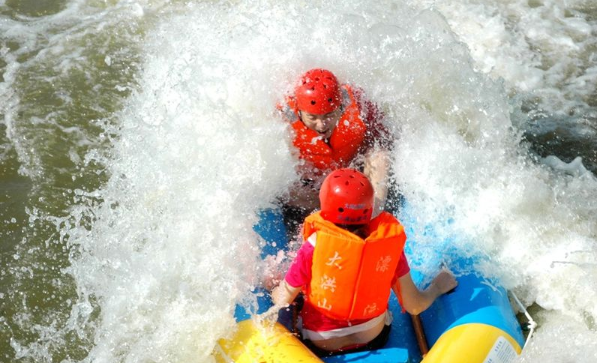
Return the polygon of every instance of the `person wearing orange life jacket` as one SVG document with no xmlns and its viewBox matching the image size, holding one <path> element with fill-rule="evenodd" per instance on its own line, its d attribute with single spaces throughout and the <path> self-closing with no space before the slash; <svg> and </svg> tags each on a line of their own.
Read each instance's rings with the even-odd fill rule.
<svg viewBox="0 0 597 363">
<path fill-rule="evenodd" d="M 360 168 L 372 180 L 375 191 L 375 216 L 384 209 L 387 193 L 387 184 L 389 165 L 389 150 L 393 142 L 390 133 L 381 121 L 383 115 L 374 104 L 364 98 L 362 90 L 346 84 L 340 85 L 334 74 L 325 69 L 312 69 L 301 76 L 292 96 L 287 97 L 285 105 L 279 107 L 285 119 L 292 124 L 293 144 L 302 163 L 299 167 L 301 181 L 293 186 L 285 203 L 285 215 L 293 215 L 295 226 L 318 206 L 318 190 L 325 174 L 332 170 L 351 166 Z"/>
<path fill-rule="evenodd" d="M 364 174 L 352 169 L 339 169 L 331 173 L 325 178 L 319 194 L 321 209 L 305 219 L 303 230 L 304 242 L 280 285 L 271 292 L 276 309 L 288 305 L 303 291 L 305 299 L 300 315 L 302 319 L 302 337 L 307 345 L 319 356 L 332 355 L 343 352 L 382 348 L 388 340 L 391 324 L 391 315 L 387 309 L 391 289 L 398 296 L 403 308 L 414 316 L 425 310 L 438 297 L 454 288 L 457 282 L 449 271 L 441 271 L 426 290 L 421 291 L 414 285 L 403 249 L 406 238 L 403 227 L 395 217 L 386 211 L 372 219 L 374 191 L 370 182 Z"/>
</svg>

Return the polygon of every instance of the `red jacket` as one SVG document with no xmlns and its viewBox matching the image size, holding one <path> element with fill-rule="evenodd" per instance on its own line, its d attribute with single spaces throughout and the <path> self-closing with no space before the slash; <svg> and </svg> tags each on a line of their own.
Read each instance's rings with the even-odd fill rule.
<svg viewBox="0 0 597 363">
<path fill-rule="evenodd" d="M 300 119 L 294 98 L 288 96 L 286 105 L 282 108 L 282 112 L 291 124 L 294 132 L 293 144 L 299 152 L 299 157 L 306 161 L 306 171 L 321 175 L 331 170 L 348 166 L 359 154 L 371 147 L 374 142 L 378 142 L 384 146 L 389 146 L 391 143 L 388 130 L 379 123 L 380 113 L 372 103 L 361 100 L 361 90 L 354 90 L 348 85 L 342 85 L 341 89 L 343 97 L 342 103 L 344 111 L 327 144 L 315 131 L 308 129 Z"/>
</svg>

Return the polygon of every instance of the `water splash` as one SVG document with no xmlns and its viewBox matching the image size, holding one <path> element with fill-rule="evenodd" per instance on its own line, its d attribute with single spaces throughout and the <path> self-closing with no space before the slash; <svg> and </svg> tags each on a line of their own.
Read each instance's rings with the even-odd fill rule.
<svg viewBox="0 0 597 363">
<path fill-rule="evenodd" d="M 31 179 L 45 201 L 28 204 L 31 227 L 10 268 L 16 276 L 11 292 L 27 284 L 36 264 L 48 269 L 48 261 L 57 261 L 55 287 L 68 297 L 65 307 L 53 306 L 50 320 L 37 320 L 27 311 L 17 311 L 11 318 L 11 350 L 22 359 L 48 361 L 56 357 L 66 361 L 207 361 L 217 338 L 228 334 L 233 324 L 232 308 L 259 279 L 258 239 L 252 230 L 256 210 L 266 207 L 295 179 L 288 130 L 275 113 L 275 107 L 298 74 L 314 66 L 332 68 L 340 79 L 358 85 L 385 110 L 387 124 L 400 137 L 393 154 L 396 179 L 402 192 L 415 207 L 421 225 L 441 225 L 438 238 L 456 236 L 492 257 L 481 269 L 515 291 L 527 305 L 535 302 L 547 309 L 534 346 L 522 359 L 538 359 L 562 348 L 554 345 L 550 336 L 570 344 L 594 333 L 595 305 L 597 273 L 592 265 L 597 233 L 594 221 L 596 185 L 590 173 L 569 175 L 542 165 L 530 157 L 519 127 L 528 121 L 527 99 L 540 98 L 539 104 L 567 105 L 571 99 L 587 99 L 583 88 L 565 87 L 556 80 L 557 69 L 569 63 L 553 54 L 557 68 L 539 69 L 531 46 L 517 42 L 506 48 L 487 39 L 516 39 L 520 31 L 507 28 L 508 17 L 490 9 L 508 9 L 496 3 L 428 7 L 425 2 L 392 2 L 336 4 L 313 2 L 300 7 L 269 2 L 138 4 L 123 1 L 110 5 L 87 25 L 110 36 L 86 43 L 92 34 L 81 25 L 68 26 L 24 65 L 17 61 L 22 54 L 3 50 L 5 116 L 8 137 L 17 152 L 22 174 Z M 19 94 L 29 74 L 42 84 L 49 84 L 44 72 L 59 74 L 56 93 L 63 107 L 53 114 L 51 104 L 34 108 L 24 117 L 18 115 L 34 102 Z M 451 9 L 467 10 L 462 14 L 482 14 L 495 25 L 492 36 L 462 31 L 467 23 Z M 52 148 L 44 148 L 44 135 L 57 133 L 67 141 L 60 153 L 69 166 L 54 169 Z M 110 25 L 110 15 L 145 19 L 139 33 Z M 140 73 L 120 82 L 130 55 Z M 547 4 L 529 12 L 551 23 L 561 18 L 546 15 Z M 82 78 L 92 86 L 81 96 L 69 89 Z M 557 330 L 561 315 L 572 322 L 565 333 Z M 589 52 L 591 38 L 579 37 L 580 47 Z M 538 86 L 545 91 L 529 96 L 524 90 Z M 572 356 L 579 361 L 592 354 L 580 351 Z M 492 58 L 509 66 L 489 68 Z M 593 81 L 575 71 L 571 79 Z M 99 119 L 92 127 L 81 126 L 91 119 Z M 143 38 L 140 49 L 128 44 Z M 80 111 L 99 110 L 90 117 Z M 48 252 L 40 247 L 54 247 L 58 252 Z M 42 240 L 32 247 L 37 232 Z M 83 119 L 78 127 L 67 123 Z M 74 10 L 86 2 L 73 2 Z"/>
</svg>

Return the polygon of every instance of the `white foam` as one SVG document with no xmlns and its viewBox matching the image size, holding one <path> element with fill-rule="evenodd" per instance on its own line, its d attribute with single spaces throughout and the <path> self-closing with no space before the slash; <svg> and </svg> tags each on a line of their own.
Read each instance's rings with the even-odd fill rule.
<svg viewBox="0 0 597 363">
<path fill-rule="evenodd" d="M 591 99 L 597 84 L 597 78 L 594 71 L 594 63 L 591 59 L 597 41 L 594 35 L 597 25 L 591 13 L 591 6 L 585 1 L 556 0 L 547 2 L 511 1 L 506 2 L 488 1 L 471 3 L 467 1 L 434 1 L 433 5 L 444 14 L 452 29 L 469 47 L 477 69 L 496 78 L 503 78 L 509 91 L 517 94 L 535 107 L 539 106 L 547 112 L 564 115 L 574 112 L 581 114 L 591 111 Z M 419 7 L 429 6 L 430 1 L 412 1 Z"/>
<path fill-rule="evenodd" d="M 573 176 L 592 175 L 584 166 L 582 162 L 582 158 L 578 157 L 569 163 L 564 162 L 555 156 L 552 155 L 542 159 L 542 162 L 546 165 L 550 166 L 554 169 L 562 171 Z"/>
<path fill-rule="evenodd" d="M 591 363 L 597 361 L 597 335 L 594 328 L 587 327 L 585 323 L 572 320 L 567 316 L 554 312 L 542 312 L 538 314 L 539 323 L 542 328 L 537 333 L 523 352 L 519 362 L 560 362 Z M 562 336 L 567 336 L 574 331 L 574 339 L 567 339 L 565 347 L 561 347 L 560 341 Z"/>
<path fill-rule="evenodd" d="M 528 159 L 510 120 L 510 104 L 502 84 L 475 72 L 466 47 L 453 36 L 446 20 L 434 11 L 417 12 L 395 4 L 362 4 L 349 9 L 311 6 L 308 13 L 276 6 L 240 5 L 233 12 L 224 5 L 191 5 L 185 15 L 168 19 L 148 38 L 148 53 L 140 92 L 134 96 L 122 118 L 123 122 L 110 170 L 113 176 L 103 195 L 120 206 L 101 210 L 91 238 L 82 243 L 89 251 L 75 263 L 78 284 L 99 297 L 103 315 L 91 358 L 106 362 L 122 355 L 128 359 L 181 360 L 207 356 L 216 339 L 232 329 L 231 308 L 257 275 L 253 213 L 293 180 L 286 128 L 272 114 L 276 103 L 298 73 L 316 65 L 331 68 L 342 79 L 360 84 L 385 109 L 389 125 L 400 132 L 395 165 L 401 190 L 418 208 L 422 222 L 440 223 L 450 216 L 456 221 L 442 233 L 477 243 L 479 249 L 494 257 L 485 268 L 500 277 L 506 287 L 517 290 L 521 298 L 577 319 L 584 314 L 597 317 L 594 304 L 597 293 L 591 262 L 596 230 L 591 221 L 596 212 L 590 196 L 597 187 L 592 179 L 559 177 Z M 569 333 L 564 341 L 582 332 Z"/>
<path fill-rule="evenodd" d="M 68 273 L 76 279 L 78 300 L 73 302 L 69 326 L 49 332 L 39 345 L 24 346 L 15 340 L 12 345 L 19 356 L 43 359 L 49 347 L 71 331 L 94 341 L 87 361 L 207 361 L 217 339 L 232 331 L 232 308 L 258 279 L 258 239 L 252 230 L 257 209 L 264 208 L 295 179 L 287 129 L 274 112 L 275 106 L 300 72 L 315 66 L 332 69 L 340 79 L 359 85 L 385 110 L 388 125 L 400 136 L 393 156 L 399 186 L 416 210 L 421 225 L 441 225 L 438 237 L 453 236 L 494 257 L 480 269 L 498 277 L 527 304 L 534 302 L 548 310 L 524 361 L 560 362 L 569 345 L 586 348 L 582 360 L 597 350 L 583 339 L 595 333 L 597 287 L 595 223 L 597 186 L 594 178 L 577 164 L 552 169 L 530 161 L 510 118 L 519 106 L 508 95 L 533 91 L 542 104 L 565 110 L 586 102 L 587 92 L 595 87 L 595 69 L 573 63 L 587 53 L 592 43 L 587 19 L 563 17 L 558 5 L 531 7 L 525 2 L 471 4 L 434 1 L 436 11 L 427 9 L 428 2 L 357 2 L 346 4 L 310 3 L 300 6 L 264 1 L 231 5 L 206 3 L 173 5 L 122 2 L 83 23 L 48 40 L 47 47 L 35 61 L 59 58 L 53 65 L 61 75 L 88 63 L 81 59 L 81 45 L 67 41 L 103 29 L 111 14 L 125 13 L 124 20 L 152 16 L 160 19 L 144 38 L 142 70 L 138 85 L 114 125 L 104 122 L 111 148 L 90 151 L 84 158 L 71 151 L 68 156 L 72 162 L 105 165 L 111 179 L 100 191 L 76 191 L 75 201 L 68 218 L 57 220 L 61 239 L 68 233 L 73 252 Z M 21 66 L 10 52 L 2 96 L 6 103 L 9 137 L 18 145 L 17 115 L 20 104 L 13 84 Z M 10 29 L 23 47 L 32 44 L 45 29 L 42 25 L 34 32 L 18 24 Z M 77 2 L 62 15 L 40 20 L 40 24 L 80 19 Z M 98 58 L 112 69 L 119 58 L 111 53 Z M 22 162 L 39 154 L 28 155 L 28 143 L 18 151 Z M 571 321 L 566 332 L 559 329 L 561 319 Z M 29 174 L 35 174 L 35 163 L 25 163 Z M 91 228 L 76 223 L 82 220 L 94 220 Z M 539 66 L 544 62 L 555 64 L 547 70 Z M 113 86 L 130 90 L 131 84 Z M 580 72 L 566 73 L 567 66 Z M 434 243 L 422 238 L 421 245 Z M 536 45 L 548 53 L 537 53 Z"/>
</svg>

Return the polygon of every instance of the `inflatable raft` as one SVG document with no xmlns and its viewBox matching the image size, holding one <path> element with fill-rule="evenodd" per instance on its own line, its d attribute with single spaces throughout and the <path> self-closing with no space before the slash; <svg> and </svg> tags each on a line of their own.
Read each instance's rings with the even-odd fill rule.
<svg viewBox="0 0 597 363">
<path fill-rule="evenodd" d="M 450 241 L 444 241 L 435 253 L 438 262 L 449 260 L 449 268 L 456 275 L 459 285 L 454 291 L 439 298 L 418 318 L 424 330 L 425 342 L 430 349 L 425 355 L 421 353 L 413 325 L 413 320 L 409 314 L 401 312 L 401 308 L 393 293 L 389 303 L 389 308 L 393 315 L 392 328 L 388 342 L 384 348 L 374 351 L 351 353 L 318 359 L 287 327 L 291 326 L 290 319 L 282 313 L 277 323 L 256 323 L 252 317 L 267 310 L 272 304 L 267 291 L 257 290 L 253 293 L 257 300 L 250 306 L 237 306 L 235 317 L 238 322 L 237 330 L 231 338 L 220 340 L 214 352 L 215 362 L 264 362 L 339 362 L 448 363 L 512 363 L 520 353 L 525 343 L 522 331 L 511 306 L 507 293 L 503 288 L 470 270 L 476 257 L 461 258 L 449 250 Z M 262 211 L 261 222 L 254 228 L 265 240 L 264 255 L 273 254 L 285 245 L 286 237 L 282 216 L 278 210 Z M 417 285 L 421 286 L 427 278 L 412 269 L 411 274 Z M 409 249 L 413 243 L 408 239 L 406 251 L 409 261 L 416 260 L 415 254 Z M 404 223 L 408 233 L 408 223 Z M 426 259 L 435 257 L 426 255 Z"/>
</svg>

